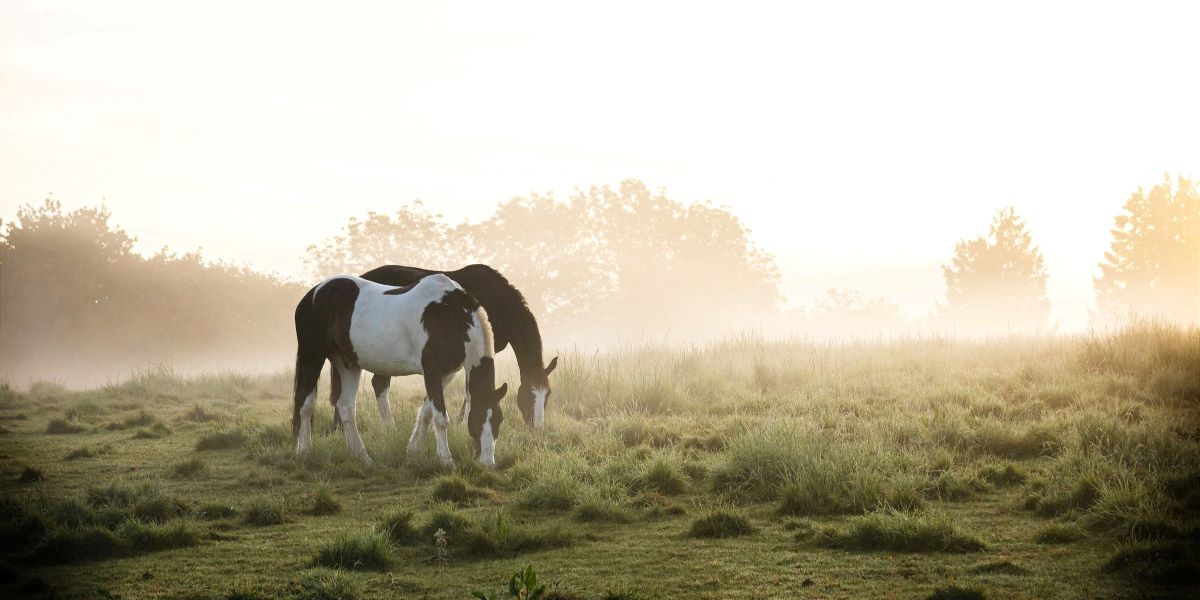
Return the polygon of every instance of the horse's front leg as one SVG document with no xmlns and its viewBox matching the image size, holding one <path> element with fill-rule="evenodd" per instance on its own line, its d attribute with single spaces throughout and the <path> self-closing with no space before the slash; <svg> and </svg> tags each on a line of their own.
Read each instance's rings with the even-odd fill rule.
<svg viewBox="0 0 1200 600">
<path fill-rule="evenodd" d="M 444 375 L 427 370 L 425 374 L 426 391 L 432 408 L 432 419 L 434 426 L 438 456 L 443 465 L 452 466 L 453 462 L 449 449 L 448 436 L 448 428 L 449 422 L 444 397 L 444 391 L 454 373 Z"/>
</svg>

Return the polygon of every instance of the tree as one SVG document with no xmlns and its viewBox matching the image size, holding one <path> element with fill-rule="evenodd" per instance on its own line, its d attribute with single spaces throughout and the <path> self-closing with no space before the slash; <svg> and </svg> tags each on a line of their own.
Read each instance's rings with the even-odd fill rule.
<svg viewBox="0 0 1200 600">
<path fill-rule="evenodd" d="M 501 203 L 494 214 L 482 222 L 449 227 L 417 205 L 400 209 L 395 218 L 371 213 L 365 221 L 352 220 L 344 233 L 309 249 L 308 264 L 321 277 L 343 272 L 361 272 L 389 262 L 449 270 L 477 260 L 495 266 L 522 290 L 539 319 L 589 337 L 610 336 L 617 331 L 656 336 L 669 330 L 688 337 L 745 328 L 778 308 L 780 279 L 772 257 L 753 244 L 748 228 L 726 208 L 706 203 L 686 205 L 631 179 L 615 187 L 604 186 L 578 191 L 563 203 L 550 195 L 531 194 Z"/>
<path fill-rule="evenodd" d="M 442 222 L 441 214 L 431 214 L 418 199 L 409 205 L 402 205 L 393 216 L 373 212 L 369 212 L 365 220 L 350 219 L 343 233 L 308 248 L 304 261 L 314 278 L 320 280 L 338 274 L 358 274 L 384 264 L 398 264 L 446 269 L 455 268 L 470 254 L 470 242 L 454 234 L 454 229 Z"/>
<path fill-rule="evenodd" d="M 1045 294 L 1047 276 L 1042 255 L 1026 230 L 1024 222 L 1011 207 L 998 211 L 994 216 L 987 236 L 957 242 L 951 265 L 942 265 L 947 288 L 946 304 L 941 307 L 940 319 L 958 331 L 969 332 L 1000 331 L 1013 332 L 1042 330 L 1046 325 L 1049 312 L 1049 302 Z"/>
<path fill-rule="evenodd" d="M 1200 189 L 1195 181 L 1179 176 L 1174 186 L 1165 174 L 1163 182 L 1153 187 L 1147 195 L 1140 186 L 1124 204 L 1124 213 L 1115 217 L 1111 247 L 1100 264 L 1101 276 L 1093 279 L 1097 297 L 1097 308 L 1093 318 L 1103 321 L 1125 317 L 1137 313 L 1195 322 L 1200 318 Z"/>
</svg>

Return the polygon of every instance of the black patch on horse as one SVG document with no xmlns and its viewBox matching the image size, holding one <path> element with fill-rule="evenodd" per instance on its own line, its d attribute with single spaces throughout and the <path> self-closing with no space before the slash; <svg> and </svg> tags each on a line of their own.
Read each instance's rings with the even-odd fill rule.
<svg viewBox="0 0 1200 600">
<path fill-rule="evenodd" d="M 348 367 L 357 366 L 357 357 L 349 336 L 353 309 L 359 293 L 358 285 L 352 280 L 341 278 L 327 281 L 324 285 L 311 288 L 297 305 L 294 315 L 297 339 L 297 353 L 294 384 L 294 400 L 293 433 L 294 437 L 299 434 L 300 410 L 308 395 L 316 388 L 317 380 L 324 362 L 340 360 Z M 340 388 L 340 382 L 335 378 L 334 385 Z M 336 367 L 332 372 L 337 373 Z"/>
<path fill-rule="evenodd" d="M 428 335 L 428 339 L 422 351 L 422 368 L 427 381 L 436 376 L 437 388 L 441 388 L 441 377 L 455 371 L 463 365 L 465 360 L 465 345 L 469 339 L 468 333 L 475 310 L 479 308 L 479 302 L 460 288 L 446 292 L 439 301 L 426 306 L 421 318 L 421 322 Z M 435 408 L 444 415 L 446 412 L 444 400 L 439 394 L 431 397 Z"/>
</svg>

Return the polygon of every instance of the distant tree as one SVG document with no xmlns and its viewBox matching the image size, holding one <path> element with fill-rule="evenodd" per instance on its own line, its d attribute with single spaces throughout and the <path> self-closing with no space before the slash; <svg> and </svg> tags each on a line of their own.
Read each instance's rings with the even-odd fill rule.
<svg viewBox="0 0 1200 600">
<path fill-rule="evenodd" d="M 165 249 L 147 259 L 133 251 L 134 239 L 110 222 L 110 213 L 104 207 L 86 207 L 67 212 L 58 201 L 50 199 L 40 205 L 19 207 L 15 221 L 5 223 L 0 236 L 0 364 L 6 373 L 20 373 L 22 377 L 51 377 L 58 380 L 75 380 L 82 371 L 111 371 L 179 360 L 190 364 L 219 362 L 223 366 L 268 365 L 275 367 L 286 363 L 287 347 L 295 342 L 290 323 L 292 310 L 304 289 L 242 267 L 205 261 L 196 253 L 178 255 Z"/>
<path fill-rule="evenodd" d="M 1111 247 L 1100 264 L 1101 276 L 1094 279 L 1097 301 L 1096 319 L 1102 321 L 1129 316 L 1132 312 L 1193 322 L 1200 318 L 1200 189 L 1194 180 L 1179 176 L 1174 186 L 1169 177 L 1164 175 L 1163 182 L 1153 187 L 1148 194 L 1139 187 L 1124 204 L 1124 213 L 1115 217 Z"/>
<path fill-rule="evenodd" d="M 1050 307 L 1045 293 L 1047 276 L 1042 255 L 1026 230 L 1024 222 L 1011 207 L 996 212 L 987 236 L 957 242 L 951 264 L 942 266 L 947 288 L 946 304 L 941 307 L 940 319 L 952 326 L 966 332 L 1040 330 L 1046 326 Z"/>
<path fill-rule="evenodd" d="M 343 233 L 308 248 L 304 261 L 313 278 L 317 280 L 343 273 L 357 274 L 385 264 L 399 264 L 432 268 L 454 268 L 470 255 L 470 241 L 453 234 L 454 229 L 443 222 L 441 214 L 431 214 L 419 200 L 400 207 L 393 216 L 369 211 L 365 220 L 350 219 Z"/>
<path fill-rule="evenodd" d="M 535 313 L 550 323 L 571 324 L 573 331 L 611 335 L 618 323 L 624 333 L 660 333 L 672 328 L 684 335 L 743 328 L 776 309 L 779 302 L 779 275 L 772 257 L 754 245 L 744 224 L 726 208 L 706 203 L 686 205 L 630 179 L 615 188 L 606 186 L 579 191 L 563 203 L 550 195 L 531 194 L 501 203 L 494 214 L 481 222 L 451 227 L 419 205 L 403 207 L 394 217 L 370 213 L 366 221 L 351 220 L 344 233 L 309 248 L 306 260 L 315 278 L 343 272 L 361 272 L 380 265 L 395 263 L 450 270 L 471 262 L 485 262 L 497 268 L 522 289 Z"/>
</svg>

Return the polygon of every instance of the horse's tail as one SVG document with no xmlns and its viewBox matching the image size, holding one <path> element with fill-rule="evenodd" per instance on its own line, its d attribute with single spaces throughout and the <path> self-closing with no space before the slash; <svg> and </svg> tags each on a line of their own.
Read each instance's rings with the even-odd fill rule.
<svg viewBox="0 0 1200 600">
<path fill-rule="evenodd" d="M 314 303 L 315 292 L 317 288 L 313 288 L 304 296 L 296 307 L 295 320 L 297 347 L 294 382 L 293 440 L 298 438 L 301 421 L 301 410 L 309 395 L 315 392 L 316 385 L 327 353 L 321 333 L 321 329 Z"/>
</svg>

